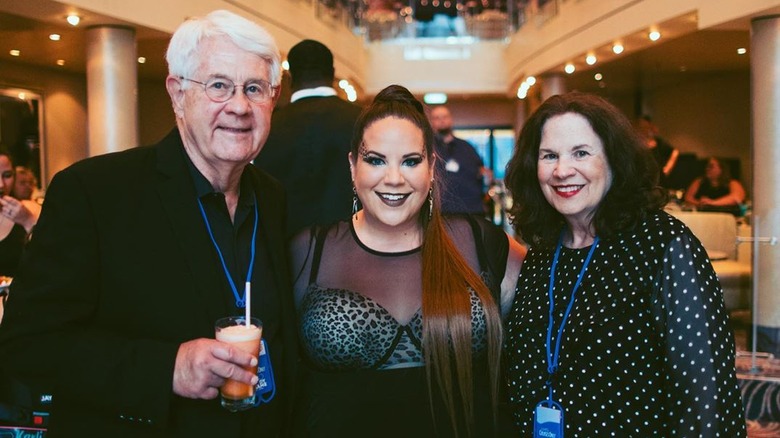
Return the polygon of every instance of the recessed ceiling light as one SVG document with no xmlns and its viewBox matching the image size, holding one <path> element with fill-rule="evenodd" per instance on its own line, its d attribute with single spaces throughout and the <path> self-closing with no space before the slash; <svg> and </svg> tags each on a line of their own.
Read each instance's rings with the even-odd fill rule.
<svg viewBox="0 0 780 438">
<path fill-rule="evenodd" d="M 338 83 L 339 87 L 342 89 L 346 89 L 347 86 L 349 86 L 349 81 L 345 79 L 341 79 Z"/>
<path fill-rule="evenodd" d="M 53 41 L 60 41 L 62 35 L 54 33 L 49 35 L 49 39 Z"/>
<path fill-rule="evenodd" d="M 529 86 L 533 86 L 536 82 L 536 78 L 534 76 L 530 76 L 525 79 L 525 84 L 526 82 Z"/>
<path fill-rule="evenodd" d="M 652 41 L 656 41 L 660 39 L 661 35 L 659 31 L 655 30 L 653 30 L 648 34 L 648 38 Z"/>
<path fill-rule="evenodd" d="M 146 58 L 141 56 L 140 58 L 139 56 L 137 60 L 139 64 L 144 64 L 146 62 Z"/>
<path fill-rule="evenodd" d="M 448 98 L 447 94 L 443 93 L 426 93 L 423 98 L 424 102 L 429 105 L 434 104 L 442 104 L 446 103 Z"/>
<path fill-rule="evenodd" d="M 588 54 L 586 58 L 586 63 L 589 65 L 594 65 L 597 61 L 597 59 L 595 55 L 593 54 Z"/>
<path fill-rule="evenodd" d="M 77 26 L 80 22 L 80 18 L 78 15 L 74 14 L 69 14 L 66 18 L 66 20 L 69 24 L 73 26 Z"/>
<path fill-rule="evenodd" d="M 746 54 L 747 50 L 746 48 L 742 47 L 741 47 L 737 49 L 737 53 L 740 55 L 742 55 Z"/>
<path fill-rule="evenodd" d="M 565 65 L 564 70 L 567 74 L 571 74 L 576 70 L 575 66 L 571 63 L 569 63 Z"/>
<path fill-rule="evenodd" d="M 619 43 L 615 43 L 612 48 L 613 52 L 613 53 L 618 54 L 622 53 L 624 51 L 624 47 L 623 45 Z"/>
<path fill-rule="evenodd" d="M 58 59 L 56 62 L 57 65 L 62 66 L 65 64 L 65 60 L 61 59 Z"/>
<path fill-rule="evenodd" d="M 13 49 L 9 51 L 9 54 L 12 56 L 20 56 L 20 51 L 21 50 Z"/>
<path fill-rule="evenodd" d="M 603 75 L 601 73 L 597 73 L 594 75 L 594 79 L 598 81 L 601 81 L 603 79 Z"/>
<path fill-rule="evenodd" d="M 289 70 L 289 62 L 286 60 L 285 59 L 282 63 L 282 68 L 285 70 Z"/>
</svg>

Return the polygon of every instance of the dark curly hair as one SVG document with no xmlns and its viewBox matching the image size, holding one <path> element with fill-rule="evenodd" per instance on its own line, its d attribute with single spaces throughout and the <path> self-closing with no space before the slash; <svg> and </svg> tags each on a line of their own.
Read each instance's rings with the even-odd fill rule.
<svg viewBox="0 0 780 438">
<path fill-rule="evenodd" d="M 520 134 L 512 157 L 506 166 L 505 185 L 513 198 L 513 205 L 509 212 L 513 218 L 512 223 L 522 239 L 531 245 L 550 247 L 555 245 L 561 230 L 565 224 L 564 217 L 548 203 L 541 189 L 537 176 L 539 153 L 543 127 L 550 118 L 567 113 L 575 113 L 584 117 L 601 140 L 613 177 L 611 186 L 597 208 L 592 222 L 597 235 L 607 239 L 632 228 L 650 212 L 661 209 L 668 200 L 668 195 L 658 184 L 659 170 L 649 151 L 638 137 L 630 122 L 621 111 L 601 97 L 581 92 L 571 92 L 549 98 L 534 112 L 525 124 Z"/>
</svg>

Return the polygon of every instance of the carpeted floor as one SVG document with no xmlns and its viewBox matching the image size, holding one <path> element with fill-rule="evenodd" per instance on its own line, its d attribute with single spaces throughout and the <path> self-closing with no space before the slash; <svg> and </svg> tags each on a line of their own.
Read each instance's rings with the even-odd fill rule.
<svg viewBox="0 0 780 438">
<path fill-rule="evenodd" d="M 736 369 L 743 400 L 747 422 L 748 438 L 780 438 L 780 360 L 769 354 L 761 353 L 752 354 L 748 344 L 748 334 L 749 326 L 736 326 L 734 330 L 737 350 Z"/>
</svg>

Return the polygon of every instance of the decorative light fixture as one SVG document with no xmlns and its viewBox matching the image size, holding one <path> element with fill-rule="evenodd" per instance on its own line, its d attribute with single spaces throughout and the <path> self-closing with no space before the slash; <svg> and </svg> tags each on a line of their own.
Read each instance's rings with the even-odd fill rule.
<svg viewBox="0 0 780 438">
<path fill-rule="evenodd" d="M 660 39 L 661 38 L 661 34 L 659 31 L 655 30 L 651 30 L 648 35 L 648 38 L 652 41 L 656 41 Z"/>
<path fill-rule="evenodd" d="M 742 55 L 746 54 L 747 50 L 746 48 L 742 47 L 741 47 L 737 49 L 737 53 L 740 55 Z"/>
<path fill-rule="evenodd" d="M 21 50 L 13 49 L 9 51 L 9 54 L 12 56 L 16 56 L 16 57 L 20 56 L 20 51 Z"/>
<path fill-rule="evenodd" d="M 424 102 L 427 104 L 443 104 L 447 102 L 447 95 L 444 93 L 426 93 L 423 98 Z"/>
<path fill-rule="evenodd" d="M 54 33 L 49 35 L 49 39 L 53 41 L 60 41 L 62 35 Z"/>
<path fill-rule="evenodd" d="M 572 74 L 576 69 L 573 63 L 567 63 L 564 68 L 564 71 L 568 74 Z"/>
<path fill-rule="evenodd" d="M 142 56 L 140 57 L 138 57 L 137 62 L 140 64 L 144 64 L 146 62 L 146 58 Z"/>
<path fill-rule="evenodd" d="M 624 46 L 620 43 L 615 43 L 612 48 L 613 53 L 617 54 L 621 54 L 624 50 Z"/>
<path fill-rule="evenodd" d="M 77 26 L 80 22 L 80 17 L 76 14 L 69 14 L 66 18 L 66 20 L 69 24 L 73 26 Z"/>
<path fill-rule="evenodd" d="M 595 55 L 591 53 L 586 56 L 586 63 L 589 65 L 594 65 L 597 61 L 597 59 Z"/>
</svg>

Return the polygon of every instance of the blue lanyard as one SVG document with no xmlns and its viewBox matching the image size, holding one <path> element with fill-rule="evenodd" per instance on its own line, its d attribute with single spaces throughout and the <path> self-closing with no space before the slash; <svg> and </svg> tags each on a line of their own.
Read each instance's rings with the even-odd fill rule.
<svg viewBox="0 0 780 438">
<path fill-rule="evenodd" d="M 243 308 L 246 306 L 246 285 L 251 283 L 252 269 L 255 257 L 255 248 L 259 216 L 257 204 L 255 201 L 255 216 L 252 236 L 250 250 L 250 258 L 249 265 L 247 269 L 245 288 L 243 292 L 243 296 L 239 296 L 237 288 L 227 267 L 222 253 L 219 246 L 216 241 L 212 231 L 211 227 L 201 200 L 197 198 L 202 216 L 206 225 L 207 230 L 221 262 L 224 272 L 233 293 L 235 299 L 236 307 Z"/>
<path fill-rule="evenodd" d="M 596 236 L 584 262 L 573 288 L 570 300 L 562 319 L 557 335 L 554 352 L 551 352 L 551 338 L 553 329 L 554 315 L 554 290 L 555 274 L 559 257 L 562 247 L 563 233 L 559 239 L 553 259 L 550 276 L 549 291 L 549 319 L 547 332 L 546 345 L 548 368 L 548 381 L 546 382 L 549 388 L 549 401 L 553 403 L 553 376 L 557 372 L 562 334 L 566 323 L 575 301 L 576 293 L 587 269 L 599 241 L 598 235 Z"/>
</svg>

